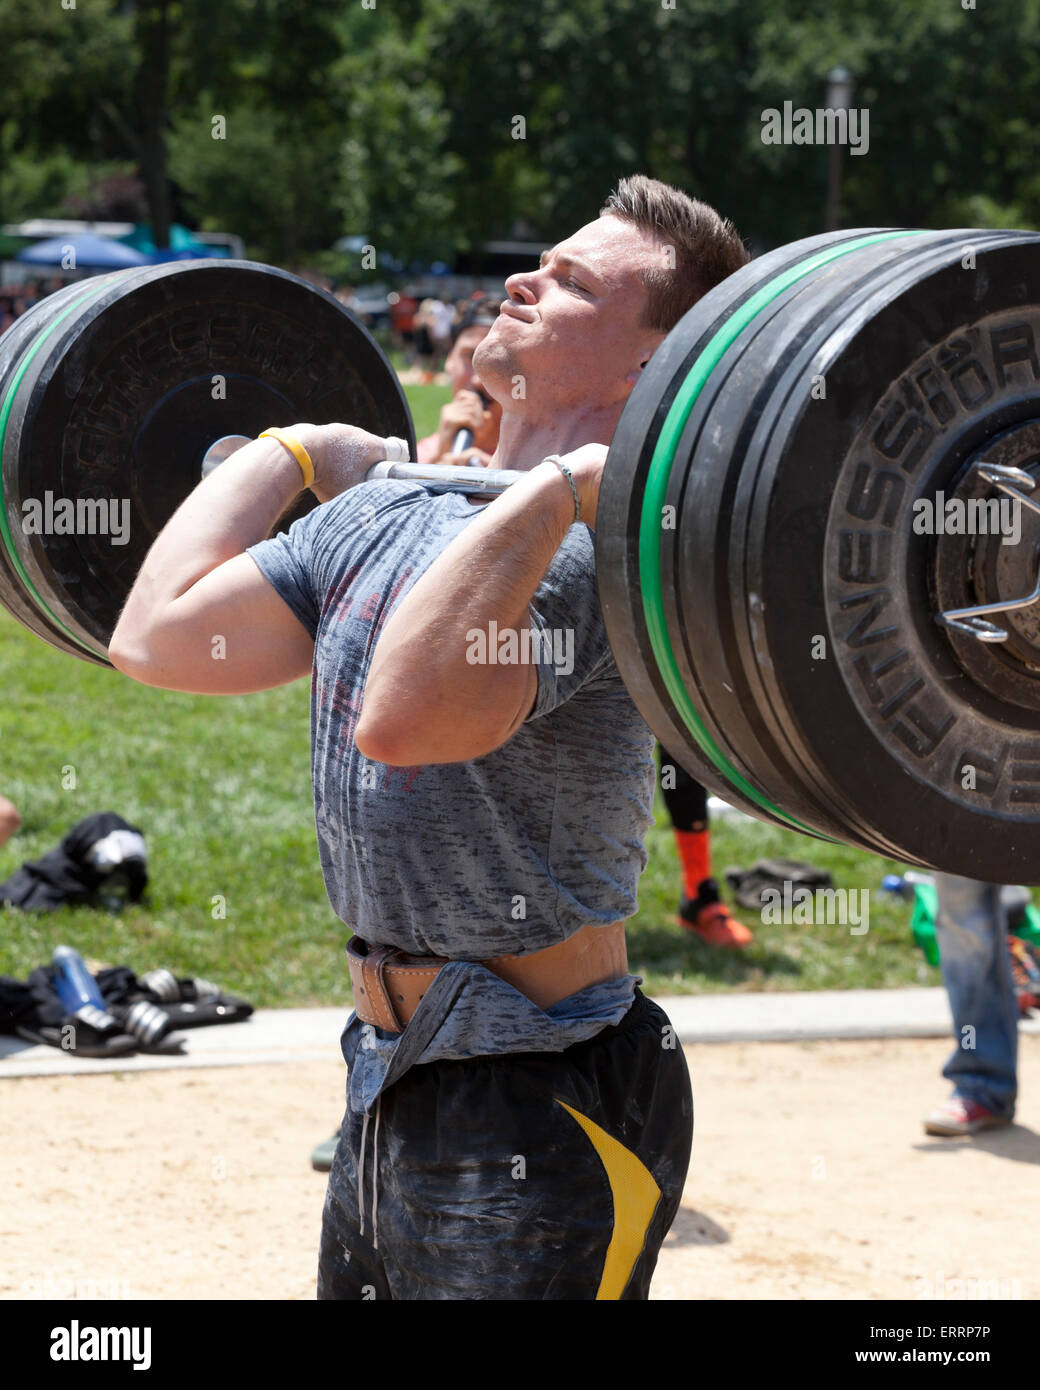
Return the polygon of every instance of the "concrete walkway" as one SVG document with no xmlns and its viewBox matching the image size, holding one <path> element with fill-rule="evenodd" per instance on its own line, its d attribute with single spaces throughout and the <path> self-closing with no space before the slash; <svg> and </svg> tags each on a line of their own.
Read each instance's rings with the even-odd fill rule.
<svg viewBox="0 0 1040 1390">
<path fill-rule="evenodd" d="M 667 1013 L 682 1043 L 760 1042 L 830 1039 L 949 1037 L 953 1029 L 944 989 L 938 988 L 723 994 L 663 997 L 658 1000 Z M 179 1056 L 141 1055 L 107 1059 L 79 1058 L 51 1047 L 28 1044 L 12 1037 L 0 1036 L 0 1078 L 234 1066 L 339 1059 L 338 1040 L 350 1010 L 343 1008 L 258 1010 L 247 1022 L 184 1031 L 185 1053 Z M 1039 1020 L 1021 1023 L 1022 1032 L 1040 1034 Z"/>
</svg>

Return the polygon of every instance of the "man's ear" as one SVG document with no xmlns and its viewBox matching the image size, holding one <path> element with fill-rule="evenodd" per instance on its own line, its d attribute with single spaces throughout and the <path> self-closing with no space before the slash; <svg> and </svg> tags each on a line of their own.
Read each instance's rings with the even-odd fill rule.
<svg viewBox="0 0 1040 1390">
<path fill-rule="evenodd" d="M 651 359 L 654 353 L 664 340 L 664 335 L 660 335 L 654 342 L 645 344 L 641 352 L 638 368 L 628 373 L 625 380 L 633 386 L 638 382 L 643 370 Z"/>
</svg>

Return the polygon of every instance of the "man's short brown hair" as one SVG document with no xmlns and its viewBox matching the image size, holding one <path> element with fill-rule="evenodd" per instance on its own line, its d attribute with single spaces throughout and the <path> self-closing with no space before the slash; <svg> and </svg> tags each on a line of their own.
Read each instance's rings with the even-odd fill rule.
<svg viewBox="0 0 1040 1390">
<path fill-rule="evenodd" d="M 661 266 L 650 265 L 640 273 L 647 290 L 647 304 L 642 325 L 667 334 L 698 299 L 751 259 L 732 223 L 722 218 L 713 208 L 664 183 L 639 175 L 622 179 L 601 210 L 599 216 L 614 215 L 655 236 L 663 246 Z M 674 255 L 674 269 L 668 251 Z"/>
</svg>

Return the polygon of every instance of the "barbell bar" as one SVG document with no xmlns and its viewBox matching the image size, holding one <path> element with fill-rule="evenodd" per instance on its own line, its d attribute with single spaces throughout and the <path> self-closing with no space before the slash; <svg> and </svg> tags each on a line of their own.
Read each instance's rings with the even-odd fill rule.
<svg viewBox="0 0 1040 1390">
<path fill-rule="evenodd" d="M 479 466 L 426 464 L 393 460 L 383 460 L 372 465 L 365 474 L 365 481 L 395 480 L 418 483 L 431 493 L 457 492 L 469 495 L 498 495 L 525 475 L 521 471 L 488 469 Z M 223 461 L 253 440 L 246 435 L 229 435 L 217 439 L 206 449 L 199 476 L 205 477 Z"/>
</svg>

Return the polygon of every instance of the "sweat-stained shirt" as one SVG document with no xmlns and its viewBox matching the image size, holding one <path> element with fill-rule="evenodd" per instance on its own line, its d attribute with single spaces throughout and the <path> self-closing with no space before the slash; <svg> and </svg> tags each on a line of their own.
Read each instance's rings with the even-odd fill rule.
<svg viewBox="0 0 1040 1390">
<path fill-rule="evenodd" d="M 592 534 L 585 525 L 572 525 L 531 601 L 530 622 L 546 636 L 521 654 L 538 663 L 535 709 L 505 746 L 471 762 L 396 768 L 366 759 L 353 743 L 367 675 L 381 627 L 402 598 L 455 537 L 483 510 L 456 492 L 435 496 L 415 484 L 385 479 L 352 488 L 247 552 L 316 642 L 311 691 L 311 747 L 317 840 L 325 884 L 332 910 L 368 943 L 450 958 L 431 984 L 402 1035 L 389 1034 L 350 1016 L 342 1039 L 352 1106 L 367 1112 L 380 1092 L 416 1063 L 513 1052 L 560 1051 L 620 1021 L 631 1005 L 637 980 L 630 976 L 592 986 L 544 1011 L 479 963 L 482 958 L 535 951 L 563 941 L 587 924 L 609 924 L 634 915 L 654 794 L 653 738 L 620 680 L 607 640 L 596 590 Z M 474 632 L 468 651 L 474 657 L 509 656 L 507 635 Z"/>
</svg>

